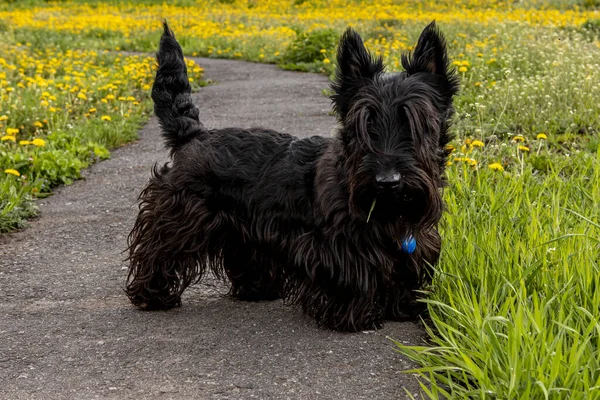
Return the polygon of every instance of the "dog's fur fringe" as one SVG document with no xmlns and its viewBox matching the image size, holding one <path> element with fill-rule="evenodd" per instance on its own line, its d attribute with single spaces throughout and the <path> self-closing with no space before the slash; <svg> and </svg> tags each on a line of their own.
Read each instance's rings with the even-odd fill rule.
<svg viewBox="0 0 600 400">
<path fill-rule="evenodd" d="M 385 319 L 398 320 L 413 318 L 424 309 L 417 291 L 431 281 L 431 267 L 439 258 L 441 240 L 436 227 L 443 211 L 442 195 L 449 121 L 453 113 L 452 100 L 459 87 L 455 73 L 449 67 L 444 39 L 433 22 L 425 28 L 412 55 L 403 55 L 402 64 L 406 72 L 385 74 L 382 59 L 371 56 L 357 33 L 349 27 L 340 40 L 332 99 L 340 124 L 340 131 L 333 139 L 314 136 L 302 139 L 263 128 L 207 130 L 200 121 L 198 108 L 193 104 L 182 50 L 166 22 L 157 55 L 158 69 L 152 92 L 155 108 L 172 162 L 160 167 L 155 166 L 150 181 L 140 195 L 140 212 L 128 239 L 130 264 L 126 292 L 133 304 L 143 309 L 165 309 L 180 305 L 183 291 L 210 271 L 231 283 L 231 295 L 242 300 L 264 300 L 280 298 L 298 305 L 319 324 L 336 330 L 353 331 L 380 328 Z M 411 237 L 417 242 L 413 253 L 402 249 L 402 242 Z"/>
</svg>

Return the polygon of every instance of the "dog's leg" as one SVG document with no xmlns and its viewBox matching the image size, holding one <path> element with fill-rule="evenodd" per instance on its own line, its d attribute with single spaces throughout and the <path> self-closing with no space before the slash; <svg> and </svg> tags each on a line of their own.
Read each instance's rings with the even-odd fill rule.
<svg viewBox="0 0 600 400">
<path fill-rule="evenodd" d="M 140 196 L 140 211 L 133 229 L 128 238 L 130 265 L 126 288 L 126 292 L 132 303 L 141 309 L 166 309 L 180 305 L 181 294 L 188 286 L 201 278 L 208 263 L 206 222 L 208 215 L 202 201 L 192 194 L 183 190 L 174 188 L 163 175 L 155 171 L 152 179 Z"/>
<path fill-rule="evenodd" d="M 253 246 L 239 244 L 239 246 L 231 246 L 231 241 L 228 241 L 228 249 L 224 250 L 223 259 L 223 267 L 231 283 L 230 295 L 241 300 L 251 301 L 274 300 L 281 297 L 281 281 L 280 272 L 277 267 L 274 260 L 266 258 Z"/>
<path fill-rule="evenodd" d="M 305 313 L 315 318 L 318 324 L 331 329 L 350 332 L 382 328 L 385 310 L 384 305 L 378 302 L 378 291 L 381 287 L 382 275 L 372 264 L 365 253 L 358 251 L 356 247 L 342 239 L 332 242 L 316 239 L 307 235 L 299 239 L 297 243 L 298 247 L 294 250 L 294 268 L 289 271 L 294 274 L 286 277 L 286 299 L 291 303 L 300 305 Z"/>
<path fill-rule="evenodd" d="M 386 304 L 386 319 L 397 321 L 410 320 L 425 313 L 427 309 L 426 303 L 417 300 L 422 296 L 417 290 L 426 288 L 432 281 L 432 266 L 436 264 L 439 258 L 441 249 L 441 239 L 437 230 L 433 229 L 427 232 L 419 233 L 417 240 L 418 245 L 414 254 L 406 255 L 395 267 L 387 289 Z"/>
</svg>

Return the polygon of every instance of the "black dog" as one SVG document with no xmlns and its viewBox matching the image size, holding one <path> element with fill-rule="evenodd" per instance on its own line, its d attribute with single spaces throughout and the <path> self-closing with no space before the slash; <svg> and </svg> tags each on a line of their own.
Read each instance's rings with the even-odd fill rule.
<svg viewBox="0 0 600 400">
<path fill-rule="evenodd" d="M 453 113 L 452 100 L 458 89 L 457 77 L 449 68 L 445 42 L 433 22 L 423 30 L 412 55 L 403 55 L 402 64 L 407 72 L 385 74 L 382 60 L 371 56 L 357 33 L 349 28 L 340 40 L 332 100 L 340 122 L 340 131 L 333 139 L 316 136 L 304 139 L 262 128 L 209 130 L 200 123 L 198 108 L 193 104 L 181 47 L 165 22 L 158 55 L 158 71 L 151 95 L 173 163 L 154 169 L 151 180 L 140 196 L 140 211 L 128 241 L 130 266 L 126 291 L 133 304 L 144 309 L 164 309 L 180 305 L 182 292 L 191 284 L 199 281 L 208 269 L 231 282 L 231 295 L 246 300 L 284 299 L 299 306 L 320 324 L 338 330 L 354 331 L 381 327 L 383 319 L 400 320 L 415 317 L 423 308 L 415 291 L 431 280 L 431 266 L 437 262 L 442 244 L 436 227 L 443 211 L 441 192 L 444 182 L 449 120 Z"/>
</svg>

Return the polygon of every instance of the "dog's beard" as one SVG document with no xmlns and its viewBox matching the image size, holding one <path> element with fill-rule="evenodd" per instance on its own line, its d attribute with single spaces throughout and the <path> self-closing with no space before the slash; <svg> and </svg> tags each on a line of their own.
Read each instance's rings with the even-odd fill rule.
<svg viewBox="0 0 600 400">
<path fill-rule="evenodd" d="M 365 177 L 361 180 L 358 176 L 353 179 L 353 184 L 350 191 L 350 208 L 357 217 L 371 223 L 395 224 L 400 223 L 407 227 L 427 227 L 433 225 L 439 218 L 442 207 L 441 196 L 437 188 L 428 182 L 417 179 L 406 177 L 401 189 L 382 190 L 378 188 L 374 180 Z"/>
</svg>

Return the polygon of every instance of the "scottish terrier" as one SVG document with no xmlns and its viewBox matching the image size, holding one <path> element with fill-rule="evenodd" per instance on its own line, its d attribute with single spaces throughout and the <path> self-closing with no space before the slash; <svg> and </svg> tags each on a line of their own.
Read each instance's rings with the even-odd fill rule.
<svg viewBox="0 0 600 400">
<path fill-rule="evenodd" d="M 432 21 L 423 31 L 412 54 L 401 55 L 405 72 L 385 73 L 383 61 L 367 51 L 360 36 L 349 27 L 340 39 L 331 99 L 339 121 L 339 131 L 331 138 L 316 136 L 300 139 L 288 134 L 260 128 L 207 129 L 199 120 L 199 110 L 193 103 L 181 47 L 165 21 L 157 57 L 158 69 L 152 91 L 154 106 L 172 162 L 153 169 L 152 177 L 140 195 L 140 212 L 128 239 L 130 267 L 125 291 L 134 305 L 143 309 L 165 309 L 180 305 L 183 291 L 210 271 L 231 283 L 230 294 L 239 299 L 255 301 L 282 298 L 289 304 L 298 305 L 320 325 L 345 332 L 381 328 L 383 321 L 412 319 L 424 309 L 418 290 L 431 281 L 432 267 L 439 258 L 441 241 L 437 228 L 443 209 L 442 195 L 453 96 L 458 92 L 458 79 L 449 66 L 444 38 Z"/>
</svg>

